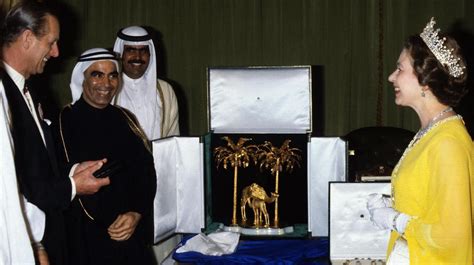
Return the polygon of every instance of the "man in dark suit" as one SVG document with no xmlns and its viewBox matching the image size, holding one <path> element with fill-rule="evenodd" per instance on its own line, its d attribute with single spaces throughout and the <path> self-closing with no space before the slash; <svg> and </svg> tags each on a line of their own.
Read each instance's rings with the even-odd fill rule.
<svg viewBox="0 0 474 265">
<path fill-rule="evenodd" d="M 0 34 L 0 42 L 2 49 L 2 61 L 0 71 L 0 94 L 7 96 L 6 111 L 13 140 L 15 164 L 20 190 L 24 197 L 26 217 L 33 246 L 39 263 L 44 264 L 66 264 L 65 235 L 62 211 L 67 208 L 76 194 L 86 195 L 96 193 L 101 187 L 110 184 L 109 178 L 96 179 L 92 174 L 105 163 L 106 159 L 85 162 L 73 165 L 67 168 L 67 172 L 59 172 L 54 152 L 55 144 L 52 140 L 48 126 L 42 118 L 36 100 L 25 84 L 28 78 L 33 75 L 42 73 L 46 63 L 52 57 L 58 57 L 59 23 L 57 18 L 45 4 L 32 1 L 21 2 L 10 10 L 1 25 Z"/>
</svg>

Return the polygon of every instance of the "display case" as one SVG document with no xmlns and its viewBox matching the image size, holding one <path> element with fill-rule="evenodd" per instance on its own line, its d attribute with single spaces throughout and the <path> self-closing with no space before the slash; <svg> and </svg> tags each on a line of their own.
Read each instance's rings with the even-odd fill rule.
<svg viewBox="0 0 474 265">
<path fill-rule="evenodd" d="M 155 241 L 171 233 L 196 233 L 224 227 L 242 227 L 248 230 L 258 230 L 252 235 L 287 236 L 328 236 L 328 214 L 328 181 L 344 181 L 346 177 L 346 142 L 337 137 L 311 137 L 312 119 L 312 75 L 310 66 L 282 66 L 272 67 L 208 68 L 208 109 L 209 133 L 201 137 L 174 137 L 153 141 L 153 150 L 157 175 L 157 195 L 155 199 Z M 268 150 L 279 150 L 287 147 L 300 157 L 291 170 L 287 170 L 283 162 L 278 178 L 271 168 L 262 164 L 262 160 L 249 158 L 248 166 L 241 166 L 235 169 L 229 161 L 225 169 L 223 159 L 219 160 L 216 151 L 226 149 L 235 150 L 254 146 L 260 149 L 263 145 L 272 146 Z M 242 222 L 242 208 L 241 201 L 246 187 L 250 187 L 254 183 L 263 188 L 269 198 L 276 192 L 278 199 L 265 205 L 270 220 L 269 227 L 254 227 L 255 218 L 249 203 L 244 207 L 247 217 L 247 223 Z M 286 228 L 293 227 L 293 231 L 273 234 L 263 232 L 268 228 Z M 279 223 L 275 225 L 275 216 L 279 217 Z"/>
</svg>

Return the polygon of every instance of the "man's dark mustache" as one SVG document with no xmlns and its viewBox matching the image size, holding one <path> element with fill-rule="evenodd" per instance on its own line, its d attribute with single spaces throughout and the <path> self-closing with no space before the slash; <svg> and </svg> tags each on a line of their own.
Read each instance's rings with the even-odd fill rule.
<svg viewBox="0 0 474 265">
<path fill-rule="evenodd" d="M 140 63 L 141 64 L 145 64 L 145 61 L 141 60 L 129 60 L 128 63 L 131 64 Z"/>
</svg>

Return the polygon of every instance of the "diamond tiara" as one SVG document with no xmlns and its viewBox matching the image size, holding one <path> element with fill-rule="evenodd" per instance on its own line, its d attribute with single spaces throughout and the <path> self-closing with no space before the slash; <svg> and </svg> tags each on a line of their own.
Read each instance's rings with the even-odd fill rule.
<svg viewBox="0 0 474 265">
<path fill-rule="evenodd" d="M 449 74 L 454 77 L 459 77 L 464 73 L 463 70 L 466 67 L 459 65 L 460 58 L 456 57 L 452 54 L 453 49 L 448 49 L 444 44 L 446 38 L 441 39 L 438 35 L 440 29 L 433 29 L 436 22 L 432 16 L 430 22 L 428 22 L 420 36 L 431 51 L 435 56 L 440 63 L 447 66 L 449 71 Z"/>
</svg>

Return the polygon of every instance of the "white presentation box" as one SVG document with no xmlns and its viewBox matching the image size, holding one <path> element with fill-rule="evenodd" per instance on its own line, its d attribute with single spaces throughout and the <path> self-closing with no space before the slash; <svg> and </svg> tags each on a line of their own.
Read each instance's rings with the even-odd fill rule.
<svg viewBox="0 0 474 265">
<path fill-rule="evenodd" d="M 291 140 L 291 146 L 302 150 L 301 167 L 290 173 L 281 171 L 279 181 L 279 215 L 282 222 L 289 225 L 302 225 L 307 235 L 315 237 L 328 236 L 328 181 L 346 181 L 347 161 L 346 142 L 337 137 L 311 137 L 312 120 L 311 95 L 311 66 L 284 66 L 276 67 L 208 68 L 208 104 L 209 134 L 202 137 L 173 137 L 153 141 L 153 150 L 157 175 L 157 195 L 155 199 L 155 242 L 173 233 L 196 233 L 214 228 L 219 224 L 229 225 L 232 216 L 233 170 L 218 168 L 213 153 L 214 148 L 228 144 L 221 138 L 226 135 L 236 142 L 241 137 L 252 138 L 252 144 L 263 144 L 266 140 L 279 147 L 285 139 Z M 245 169 L 239 167 L 238 188 L 238 201 L 243 188 L 250 183 L 267 178 L 269 183 L 265 189 L 269 195 L 273 190 L 275 177 L 252 165 Z M 273 214 L 273 205 L 268 204 L 268 213 Z M 240 205 L 238 205 L 238 216 L 240 219 Z M 251 210 L 246 213 L 252 217 Z"/>
<path fill-rule="evenodd" d="M 329 214 L 330 222 L 329 229 L 330 251 L 330 259 L 332 264 L 343 265 L 372 265 L 385 263 L 387 246 L 390 234 L 390 230 L 381 230 L 372 224 L 370 220 L 370 215 L 366 207 L 368 195 L 374 193 L 380 193 L 390 195 L 390 183 L 358 183 L 330 182 L 329 187 Z"/>
</svg>

